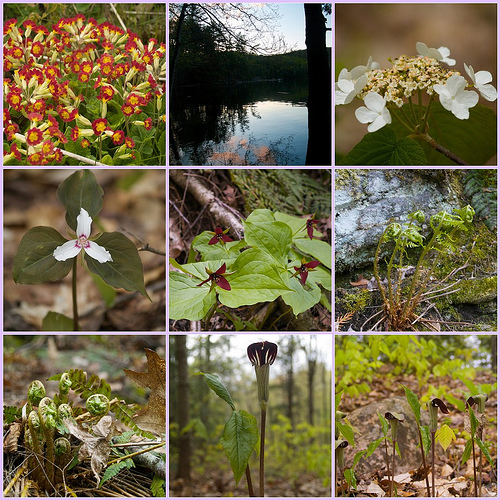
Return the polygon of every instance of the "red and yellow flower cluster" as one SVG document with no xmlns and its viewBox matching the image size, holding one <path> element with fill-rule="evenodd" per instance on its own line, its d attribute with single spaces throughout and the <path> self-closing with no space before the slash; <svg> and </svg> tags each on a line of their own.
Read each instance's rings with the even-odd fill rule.
<svg viewBox="0 0 500 500">
<path fill-rule="evenodd" d="M 62 161 L 63 153 L 61 146 L 70 140 L 86 148 L 92 147 L 93 158 L 102 150 L 102 141 L 111 138 L 106 150 L 119 158 L 133 158 L 135 143 L 131 137 L 138 126 L 150 130 L 156 124 L 161 125 L 165 91 L 162 82 L 166 73 L 165 45 L 151 38 L 146 46 L 134 32 L 123 30 L 107 22 L 99 24 L 92 18 L 87 20 L 83 14 L 70 18 L 62 18 L 50 30 L 27 19 L 19 27 L 17 19 L 10 19 L 4 25 L 4 133 L 11 150 L 4 157 L 4 161 L 25 159 L 29 165 L 44 165 Z M 139 119 L 132 121 L 134 115 Z"/>
</svg>

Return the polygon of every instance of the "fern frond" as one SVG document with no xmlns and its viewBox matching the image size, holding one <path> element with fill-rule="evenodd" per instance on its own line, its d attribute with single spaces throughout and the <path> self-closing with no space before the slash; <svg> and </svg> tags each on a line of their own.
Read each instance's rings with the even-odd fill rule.
<svg viewBox="0 0 500 500">
<path fill-rule="evenodd" d="M 99 488 L 107 481 L 117 475 L 121 470 L 126 468 L 129 469 L 136 466 L 131 458 L 128 458 L 124 460 L 111 465 L 105 471 L 99 484 Z"/>
</svg>

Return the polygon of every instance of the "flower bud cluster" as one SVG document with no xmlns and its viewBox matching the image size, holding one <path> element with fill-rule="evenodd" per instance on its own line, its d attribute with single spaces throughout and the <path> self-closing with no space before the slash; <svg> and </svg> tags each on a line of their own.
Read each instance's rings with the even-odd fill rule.
<svg viewBox="0 0 500 500">
<path fill-rule="evenodd" d="M 369 92 L 374 92 L 386 97 L 388 103 L 393 102 L 400 108 L 404 103 L 404 99 L 412 96 L 419 90 L 427 92 L 430 95 L 437 95 L 433 87 L 435 84 L 445 84 L 449 77 L 453 74 L 460 74 L 456 71 L 445 69 L 437 60 L 430 57 L 409 57 L 404 55 L 397 58 L 394 62 L 392 67 L 388 69 L 378 69 L 372 70 L 367 73 L 368 81 L 357 97 L 363 100 Z"/>
</svg>

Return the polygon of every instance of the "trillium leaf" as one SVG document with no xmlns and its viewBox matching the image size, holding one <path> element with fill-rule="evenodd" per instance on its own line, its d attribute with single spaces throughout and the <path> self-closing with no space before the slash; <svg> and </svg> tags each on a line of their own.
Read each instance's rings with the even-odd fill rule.
<svg viewBox="0 0 500 500">
<path fill-rule="evenodd" d="M 248 222 L 253 222 L 251 223 L 260 222 L 275 222 L 276 220 L 274 215 L 272 211 L 268 209 L 255 209 L 248 217 L 246 220 Z"/>
<path fill-rule="evenodd" d="M 244 221 L 245 235 L 245 239 L 249 246 L 258 247 L 261 251 L 265 252 L 273 258 L 277 264 L 284 267 L 287 263 L 287 257 L 291 247 L 292 237 L 292 232 L 289 226 L 281 222 L 252 222 Z"/>
<path fill-rule="evenodd" d="M 236 308 L 245 305 L 251 305 L 260 302 L 271 302 L 281 295 L 283 292 L 291 290 L 283 281 L 278 272 L 274 261 L 268 254 L 257 249 L 251 249 L 242 253 L 236 260 L 231 268 L 235 273 L 228 277 L 232 289 L 228 291 L 217 289 L 221 303 L 229 307 Z"/>
<path fill-rule="evenodd" d="M 427 159 L 419 141 L 405 137 L 399 138 L 392 128 L 386 126 L 375 132 L 366 134 L 363 138 L 343 159 L 341 165 L 375 165 L 382 166 L 387 165 L 404 166 L 427 165 Z"/>
<path fill-rule="evenodd" d="M 93 173 L 89 170 L 80 170 L 71 175 L 61 183 L 57 190 L 56 195 L 58 199 L 64 206 L 66 210 L 66 222 L 73 231 L 76 231 L 77 220 L 77 216 L 80 215 L 81 208 L 84 208 L 93 220 L 97 216 L 102 209 L 103 203 L 102 199 L 104 191 L 98 183 Z"/>
<path fill-rule="evenodd" d="M 43 319 L 42 324 L 42 331 L 72 331 L 74 328 L 74 320 L 62 314 L 51 311 L 50 310 Z"/>
<path fill-rule="evenodd" d="M 297 277 L 291 277 L 288 281 L 288 287 L 295 291 L 287 292 L 282 294 L 283 301 L 288 305 L 292 307 L 293 312 L 297 317 L 297 315 L 306 311 L 319 302 L 321 295 L 321 291 L 317 285 L 309 279 L 314 272 L 310 272 L 304 286 L 302 285 Z M 283 273 L 284 275 L 288 273 Z"/>
<path fill-rule="evenodd" d="M 200 320 L 205 317 L 209 310 L 216 302 L 216 290 L 208 291 L 206 287 L 198 287 L 196 286 L 200 281 L 178 272 L 169 272 L 169 318 L 174 320 L 183 319 L 194 321 Z"/>
<path fill-rule="evenodd" d="M 102 246 L 109 251 L 114 261 L 101 263 L 85 254 L 85 259 L 87 263 L 89 270 L 97 274 L 108 284 L 116 288 L 122 288 L 130 292 L 137 291 L 150 300 L 151 300 L 145 288 L 142 262 L 135 246 L 132 241 L 120 232 L 114 232 L 110 233 L 102 233 L 94 242 Z"/>
<path fill-rule="evenodd" d="M 73 263 L 73 258 L 66 261 L 57 261 L 53 256 L 54 249 L 68 241 L 54 229 L 50 227 L 39 226 L 31 229 L 23 236 L 16 253 L 14 257 L 13 274 L 14 282 L 22 284 L 39 284 L 59 280 L 66 276 L 71 270 Z"/>
<path fill-rule="evenodd" d="M 277 211 L 274 215 L 276 221 L 283 222 L 291 228 L 293 236 L 294 243 L 296 239 L 308 238 L 307 234 L 306 225 L 307 218 L 300 217 L 289 215 L 285 213 Z M 323 236 L 323 234 L 313 227 L 313 236 L 319 237 L 319 238 Z"/>
<path fill-rule="evenodd" d="M 194 239 L 191 246 L 194 249 L 200 253 L 203 261 L 214 260 L 224 260 L 230 258 L 237 258 L 242 248 L 246 246 L 245 240 L 239 241 L 226 242 L 224 245 L 219 242 L 213 245 L 208 244 L 214 235 L 210 231 L 205 231 Z"/>
<path fill-rule="evenodd" d="M 308 239 L 295 239 L 294 244 L 299 250 L 305 253 L 310 255 L 321 262 L 324 265 L 330 269 L 332 268 L 332 248 L 327 242 L 320 240 L 306 238 Z"/>
<path fill-rule="evenodd" d="M 232 468 L 237 485 L 245 471 L 248 461 L 257 442 L 259 436 L 256 418 L 249 413 L 243 410 L 234 411 L 225 425 L 223 435 L 220 441 L 227 455 Z"/>
</svg>

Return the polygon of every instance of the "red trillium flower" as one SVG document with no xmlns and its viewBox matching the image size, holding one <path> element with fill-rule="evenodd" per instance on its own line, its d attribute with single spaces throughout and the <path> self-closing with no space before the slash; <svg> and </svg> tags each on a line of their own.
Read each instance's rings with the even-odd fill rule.
<svg viewBox="0 0 500 500">
<path fill-rule="evenodd" d="M 306 221 L 306 226 L 308 238 L 309 237 L 312 241 L 313 237 L 313 229 L 319 221 L 314 219 L 314 214 L 311 218 Z"/>
<path fill-rule="evenodd" d="M 206 267 L 206 271 L 209 276 L 209 278 L 197 285 L 199 287 L 208 282 L 212 281 L 210 289 L 210 292 L 214 287 L 216 285 L 223 289 L 228 291 L 232 289 L 229 283 L 223 275 L 225 274 L 226 270 L 226 265 L 225 263 L 215 272 L 213 272 Z"/>
<path fill-rule="evenodd" d="M 272 342 L 264 341 L 251 344 L 247 349 L 247 353 L 252 365 L 257 366 L 262 366 L 266 364 L 272 365 L 276 358 L 277 354 L 278 346 Z"/>
<path fill-rule="evenodd" d="M 215 233 L 210 232 L 215 236 L 209 241 L 209 245 L 213 245 L 219 242 L 220 241 L 223 245 L 227 242 L 229 242 L 234 241 L 226 234 L 229 230 L 229 228 L 224 231 L 219 227 L 217 227 L 216 226 Z"/>
<path fill-rule="evenodd" d="M 296 272 L 293 276 L 300 274 L 300 280 L 302 285 L 305 285 L 305 283 L 307 279 L 309 270 L 311 270 L 318 266 L 320 262 L 315 260 L 310 262 L 306 262 L 305 258 L 302 258 L 301 267 L 297 267 L 293 266 L 296 271 Z"/>
</svg>

